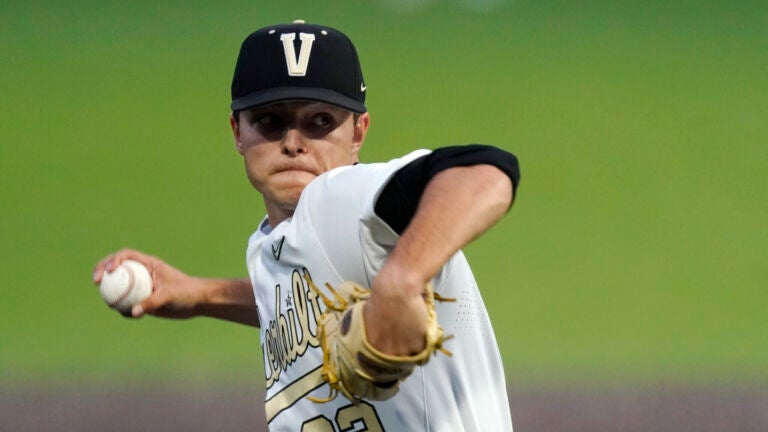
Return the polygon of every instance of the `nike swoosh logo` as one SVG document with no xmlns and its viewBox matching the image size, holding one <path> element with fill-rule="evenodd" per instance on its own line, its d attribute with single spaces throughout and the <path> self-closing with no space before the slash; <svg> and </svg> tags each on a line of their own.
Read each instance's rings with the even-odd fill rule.
<svg viewBox="0 0 768 432">
<path fill-rule="evenodd" d="M 279 260 L 285 238 L 285 236 L 284 235 L 277 243 L 272 245 L 271 248 L 273 256 L 277 262 Z"/>
<path fill-rule="evenodd" d="M 365 92 L 367 88 L 367 86 L 363 83 L 361 83 L 360 90 L 361 88 L 361 92 Z"/>
</svg>

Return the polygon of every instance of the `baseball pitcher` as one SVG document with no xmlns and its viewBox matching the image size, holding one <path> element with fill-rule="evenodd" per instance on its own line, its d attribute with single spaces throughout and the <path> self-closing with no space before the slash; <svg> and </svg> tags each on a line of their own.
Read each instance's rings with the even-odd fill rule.
<svg viewBox="0 0 768 432">
<path fill-rule="evenodd" d="M 355 47 L 347 36 L 331 27 L 297 22 L 264 27 L 248 36 L 241 45 L 232 82 L 231 124 L 236 149 L 243 157 L 247 177 L 264 200 L 266 213 L 246 245 L 247 279 L 212 279 L 189 276 L 155 257 L 125 248 L 98 262 L 93 278 L 98 284 L 103 273 L 129 258 L 142 262 L 152 273 L 154 292 L 131 310 L 134 319 L 146 314 L 177 318 L 208 316 L 260 327 L 266 390 L 265 414 L 271 431 L 512 431 L 504 373 L 493 329 L 477 285 L 461 249 L 495 224 L 511 207 L 520 176 L 515 156 L 487 145 L 467 145 L 415 151 L 385 163 L 360 163 L 358 155 L 372 120 L 365 105 L 367 89 Z"/>
</svg>

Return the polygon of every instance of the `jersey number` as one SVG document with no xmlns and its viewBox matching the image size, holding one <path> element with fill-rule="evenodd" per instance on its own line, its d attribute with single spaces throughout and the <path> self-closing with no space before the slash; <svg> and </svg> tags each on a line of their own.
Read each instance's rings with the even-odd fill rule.
<svg viewBox="0 0 768 432">
<path fill-rule="evenodd" d="M 358 431 L 383 432 L 384 430 L 379 418 L 373 406 L 363 400 L 357 405 L 349 405 L 339 408 L 336 413 L 335 420 L 339 431 L 344 431 L 351 430 Z M 318 416 L 305 422 L 302 426 L 301 432 L 335 432 L 336 430 L 331 420 L 323 416 Z M 351 429 L 354 425 L 356 429 Z"/>
</svg>

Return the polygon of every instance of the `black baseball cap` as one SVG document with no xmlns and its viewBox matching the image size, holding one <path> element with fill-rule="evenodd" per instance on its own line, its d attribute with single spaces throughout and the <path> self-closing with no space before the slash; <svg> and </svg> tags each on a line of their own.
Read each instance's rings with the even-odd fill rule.
<svg viewBox="0 0 768 432">
<path fill-rule="evenodd" d="M 232 103 L 230 108 L 235 111 L 273 103 L 295 100 L 307 100 L 323 102 L 358 113 L 366 112 L 365 102 L 366 88 L 356 50 L 350 39 L 338 30 L 325 26 L 295 21 L 290 24 L 281 24 L 262 28 L 249 35 L 242 43 L 238 57 L 231 86 Z"/>
</svg>

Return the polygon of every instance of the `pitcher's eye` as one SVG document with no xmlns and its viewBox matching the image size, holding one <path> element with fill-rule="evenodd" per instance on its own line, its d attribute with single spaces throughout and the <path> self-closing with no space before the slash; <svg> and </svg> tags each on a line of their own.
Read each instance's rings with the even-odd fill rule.
<svg viewBox="0 0 768 432">
<path fill-rule="evenodd" d="M 322 113 L 312 116 L 312 125 L 320 127 L 327 127 L 333 125 L 333 117 L 329 114 Z"/>
<path fill-rule="evenodd" d="M 266 134 L 274 133 L 282 130 L 286 127 L 287 121 L 283 116 L 272 113 L 264 113 L 254 117 L 254 125 L 261 133 Z"/>
<path fill-rule="evenodd" d="M 271 114 L 268 114 L 257 117 L 255 123 L 261 126 L 270 126 L 276 124 L 278 120 L 277 117 Z"/>
</svg>

